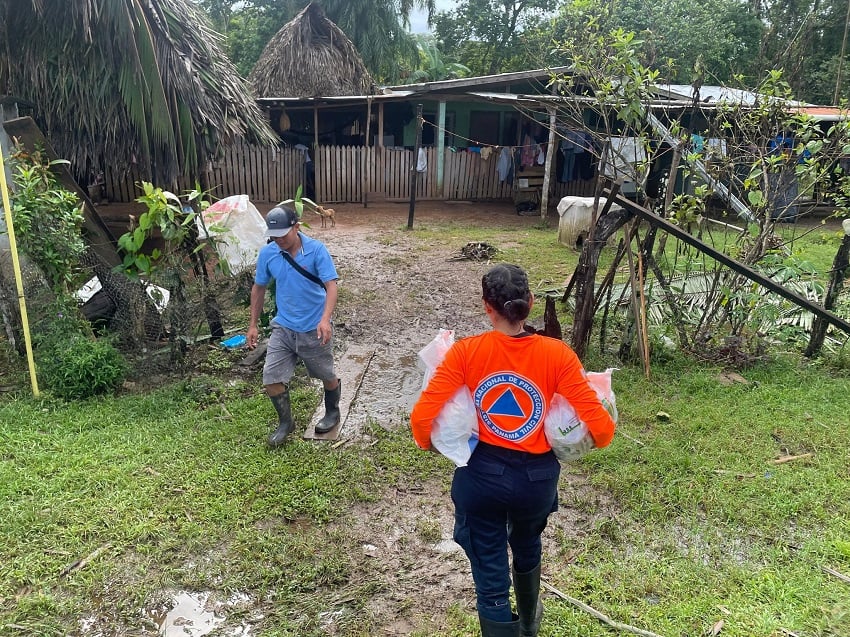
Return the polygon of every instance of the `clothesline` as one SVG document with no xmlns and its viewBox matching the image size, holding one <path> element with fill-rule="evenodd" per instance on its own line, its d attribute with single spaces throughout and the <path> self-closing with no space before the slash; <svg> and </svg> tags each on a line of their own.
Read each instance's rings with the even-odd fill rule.
<svg viewBox="0 0 850 637">
<path fill-rule="evenodd" d="M 474 144 L 466 150 L 480 155 L 481 159 L 487 161 L 492 154 L 497 154 L 496 168 L 500 182 L 512 183 L 514 177 L 519 178 L 526 168 L 536 165 L 541 166 L 545 163 L 550 144 L 546 142 L 533 142 L 520 145 L 483 144 L 477 140 L 457 134 L 420 117 L 419 125 L 427 123 L 438 131 L 449 132 L 458 138 Z M 570 133 L 580 136 L 584 140 L 585 132 L 568 130 L 563 133 L 559 132 L 560 152 L 559 157 L 558 182 L 567 182 L 579 179 L 589 180 L 596 167 L 593 158 L 594 153 L 588 152 L 592 146 L 584 144 L 592 144 L 592 140 L 580 141 L 573 138 Z M 424 171 L 425 161 L 424 149 L 420 147 L 417 168 L 420 172 Z M 558 152 L 558 143 L 551 144 L 553 152 Z M 525 133 L 525 139 L 532 139 L 529 134 Z"/>
<path fill-rule="evenodd" d="M 467 142 L 471 142 L 474 146 L 480 147 L 503 148 L 515 149 L 532 148 L 542 145 L 544 145 L 548 142 L 537 142 L 532 144 L 522 145 L 504 145 L 484 143 L 461 135 L 453 131 L 437 125 L 421 117 L 420 120 L 423 124 L 427 124 L 433 127 L 439 131 L 446 132 L 459 139 Z"/>
</svg>

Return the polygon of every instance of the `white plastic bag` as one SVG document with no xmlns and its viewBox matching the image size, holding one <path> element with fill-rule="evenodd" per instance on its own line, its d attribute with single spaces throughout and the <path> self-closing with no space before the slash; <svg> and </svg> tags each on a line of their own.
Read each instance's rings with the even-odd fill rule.
<svg viewBox="0 0 850 637">
<path fill-rule="evenodd" d="M 431 434 L 431 443 L 439 452 L 460 467 L 466 466 L 478 441 L 478 428 L 477 415 L 472 396 L 468 388 L 464 386 L 447 402 L 433 423 Z M 425 388 L 439 365 L 454 342 L 454 333 L 450 330 L 440 330 L 436 337 L 417 354 L 425 367 L 425 374 L 423 382 L 423 389 Z"/>
<path fill-rule="evenodd" d="M 559 394 L 555 394 L 544 420 L 544 432 L 556 456 L 560 461 L 571 461 L 580 458 L 595 447 L 591 436 L 585 423 L 581 422 L 569 401 Z M 609 368 L 602 372 L 587 372 L 587 379 L 615 423 L 618 419 L 615 396 L 611 384 L 611 377 L 615 368 Z"/>
<path fill-rule="evenodd" d="M 265 222 L 257 209 L 250 201 L 248 195 L 234 195 L 220 200 L 209 206 L 203 213 L 203 225 L 198 218 L 199 237 L 206 239 L 211 235 L 216 239 L 218 251 L 227 262 L 232 274 L 237 274 L 254 266 L 260 249 L 267 243 Z"/>
</svg>

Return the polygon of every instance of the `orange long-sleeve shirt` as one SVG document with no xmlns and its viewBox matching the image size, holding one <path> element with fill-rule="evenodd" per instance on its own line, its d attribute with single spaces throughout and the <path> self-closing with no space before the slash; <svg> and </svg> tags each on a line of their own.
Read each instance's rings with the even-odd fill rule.
<svg viewBox="0 0 850 637">
<path fill-rule="evenodd" d="M 432 424 L 446 402 L 464 385 L 470 389 L 477 411 L 480 441 L 490 444 L 535 453 L 545 453 L 551 448 L 544 434 L 543 420 L 554 393 L 562 395 L 571 403 L 581 421 L 585 423 L 597 447 L 607 446 L 614 436 L 615 424 L 587 382 L 584 369 L 575 353 L 562 341 L 538 335 L 515 337 L 494 330 L 458 341 L 451 348 L 414 406 L 410 418 L 413 437 L 419 447 L 429 449 Z"/>
</svg>

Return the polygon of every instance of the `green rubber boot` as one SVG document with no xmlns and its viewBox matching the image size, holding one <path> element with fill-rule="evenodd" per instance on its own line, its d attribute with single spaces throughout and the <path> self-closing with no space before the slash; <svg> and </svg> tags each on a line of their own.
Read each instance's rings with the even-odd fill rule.
<svg viewBox="0 0 850 637">
<path fill-rule="evenodd" d="M 330 431 L 340 423 L 340 410 L 339 405 L 341 394 L 341 378 L 334 390 L 324 390 L 325 416 L 315 425 L 315 432 L 319 434 L 323 434 Z"/>
<path fill-rule="evenodd" d="M 279 423 L 275 431 L 269 437 L 267 442 L 269 447 L 276 448 L 284 444 L 289 435 L 294 429 L 294 425 L 292 417 L 289 391 L 287 387 L 281 394 L 269 397 L 274 406 L 279 418 Z"/>
<path fill-rule="evenodd" d="M 542 620 L 543 606 L 539 598 L 541 569 L 539 563 L 536 568 L 526 573 L 518 573 L 512 567 L 512 573 L 520 626 L 520 636 L 525 637 L 536 637 Z"/>
</svg>

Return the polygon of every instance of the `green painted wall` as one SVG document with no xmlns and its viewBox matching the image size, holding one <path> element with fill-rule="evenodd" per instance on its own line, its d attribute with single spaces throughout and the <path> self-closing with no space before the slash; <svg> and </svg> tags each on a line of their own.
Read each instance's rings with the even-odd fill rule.
<svg viewBox="0 0 850 637">
<path fill-rule="evenodd" d="M 504 133 L 505 123 L 510 117 L 519 118 L 519 113 L 514 109 L 508 106 L 483 102 L 454 102 L 447 99 L 446 108 L 446 129 L 448 134 L 455 133 L 454 137 L 449 140 L 448 145 L 463 148 L 470 146 L 479 145 L 469 140 L 474 136 L 470 134 L 471 126 L 471 120 L 473 112 L 490 112 L 500 113 L 499 122 L 499 130 Z M 403 146 L 415 146 L 416 124 L 415 117 L 404 129 Z M 436 123 L 438 102 L 423 100 L 423 114 L 426 120 L 432 120 Z M 505 145 L 515 144 L 517 139 L 502 139 L 498 142 Z M 422 130 L 430 125 L 424 124 Z"/>
</svg>

